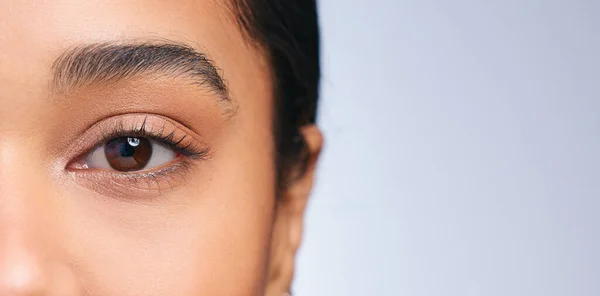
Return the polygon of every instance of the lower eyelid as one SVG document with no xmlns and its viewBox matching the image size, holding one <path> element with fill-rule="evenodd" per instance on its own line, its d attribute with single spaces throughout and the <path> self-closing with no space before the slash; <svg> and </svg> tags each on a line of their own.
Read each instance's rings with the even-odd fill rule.
<svg viewBox="0 0 600 296">
<path fill-rule="evenodd" d="M 178 162 L 155 171 L 147 172 L 122 173 L 113 171 L 101 170 L 84 170 L 72 171 L 71 175 L 74 181 L 85 187 L 105 196 L 118 199 L 128 200 L 141 200 L 158 197 L 175 189 L 186 181 L 186 177 L 190 170 L 195 166 L 190 160 L 182 160 Z"/>
</svg>

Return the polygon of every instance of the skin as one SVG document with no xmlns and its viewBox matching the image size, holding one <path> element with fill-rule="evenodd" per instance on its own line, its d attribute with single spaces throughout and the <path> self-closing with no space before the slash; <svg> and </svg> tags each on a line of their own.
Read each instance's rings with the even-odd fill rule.
<svg viewBox="0 0 600 296">
<path fill-rule="evenodd" d="M 302 218 L 312 183 L 314 168 L 322 143 L 321 135 L 314 125 L 301 129 L 309 147 L 308 171 L 280 193 L 276 192 L 272 127 L 272 80 L 268 62 L 262 53 L 237 26 L 233 14 L 224 2 L 207 0 L 185 1 L 0 1 L 0 295 L 281 295 L 289 290 L 293 275 L 295 254 L 301 240 Z M 229 100 L 225 101 L 207 87 L 192 83 L 187 77 L 144 73 L 116 81 L 101 81 L 59 90 L 53 87 L 53 63 L 66 51 L 75 47 L 102 42 L 149 43 L 183 43 L 208 56 L 219 69 L 226 82 Z M 144 121 L 155 130 L 166 126 L 195 146 L 211 151 L 199 159 L 178 158 L 160 168 L 177 167 L 160 175 L 128 178 L 117 172 L 100 169 L 82 169 L 80 165 L 88 152 L 103 141 L 102 131 L 109 131 L 119 125 L 138 126 Z"/>
</svg>

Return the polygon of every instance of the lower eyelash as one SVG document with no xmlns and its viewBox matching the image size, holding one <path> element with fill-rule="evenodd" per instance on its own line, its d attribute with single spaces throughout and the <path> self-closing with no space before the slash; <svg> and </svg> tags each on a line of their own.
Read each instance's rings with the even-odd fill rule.
<svg viewBox="0 0 600 296">
<path fill-rule="evenodd" d="M 137 184 L 141 181 L 145 181 L 149 188 L 153 188 L 161 193 L 165 189 L 173 189 L 174 178 L 180 179 L 185 176 L 185 172 L 191 168 L 191 163 L 188 161 L 183 161 L 156 171 L 133 173 L 124 174 L 122 173 L 115 174 L 114 177 L 118 178 L 122 181 L 126 181 L 130 183 Z M 163 187 L 167 182 L 168 188 Z"/>
<path fill-rule="evenodd" d="M 133 197 L 136 200 L 159 197 L 164 193 L 173 189 L 179 184 L 185 181 L 187 174 L 192 168 L 194 164 L 188 159 L 156 171 L 144 172 L 123 173 L 108 171 L 97 171 L 93 174 L 89 174 L 87 170 L 76 171 L 73 176 L 81 182 L 91 183 L 93 189 L 105 195 L 124 200 L 132 200 Z M 148 194 L 153 191 L 156 194 Z"/>
</svg>

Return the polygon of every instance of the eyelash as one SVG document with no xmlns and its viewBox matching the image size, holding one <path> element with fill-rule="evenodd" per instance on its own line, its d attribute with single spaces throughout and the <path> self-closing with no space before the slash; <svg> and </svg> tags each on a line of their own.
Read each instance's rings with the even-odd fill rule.
<svg viewBox="0 0 600 296">
<path fill-rule="evenodd" d="M 192 142 L 183 145 L 184 140 L 189 136 L 175 137 L 175 129 L 169 132 L 165 132 L 165 128 L 164 124 L 160 131 L 156 131 L 147 127 L 146 122 L 147 118 L 144 118 L 143 122 L 137 128 L 135 123 L 130 127 L 125 127 L 123 121 L 118 122 L 115 127 L 108 131 L 104 130 L 101 132 L 102 136 L 97 145 L 88 150 L 87 155 L 99 147 L 103 146 L 106 142 L 119 137 L 137 137 L 146 138 L 157 142 L 174 151 L 179 155 L 186 157 L 193 160 L 202 160 L 207 158 L 210 153 L 210 147 L 200 147 Z"/>
</svg>

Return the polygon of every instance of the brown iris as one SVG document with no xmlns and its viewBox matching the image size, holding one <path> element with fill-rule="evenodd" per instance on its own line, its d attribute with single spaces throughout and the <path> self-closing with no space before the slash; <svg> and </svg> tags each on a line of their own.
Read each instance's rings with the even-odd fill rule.
<svg viewBox="0 0 600 296">
<path fill-rule="evenodd" d="M 152 146 L 151 141 L 145 138 L 125 137 L 120 137 L 109 141 L 105 146 L 105 155 L 111 167 L 115 170 L 125 172 L 141 170 L 148 164 L 152 154 Z"/>
</svg>

